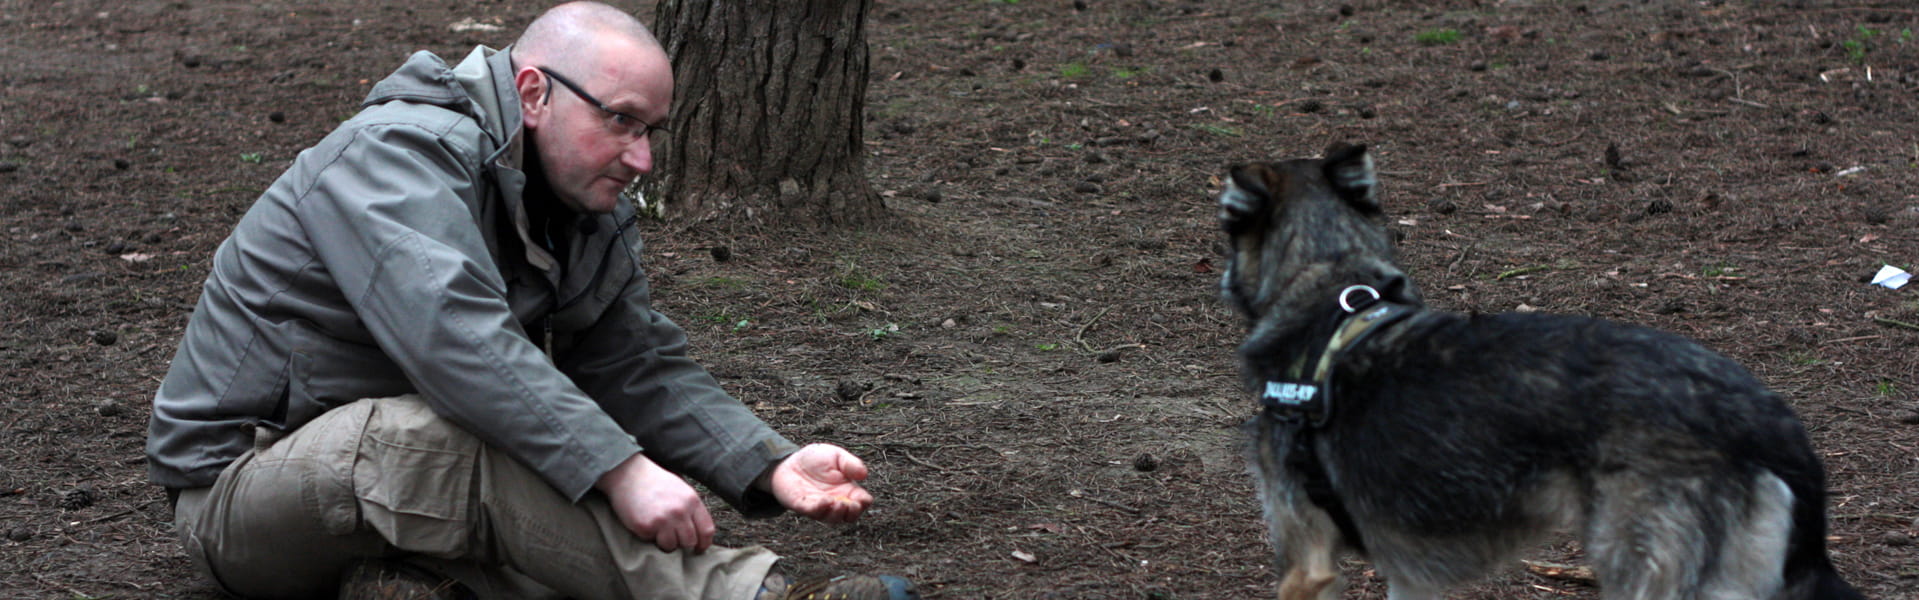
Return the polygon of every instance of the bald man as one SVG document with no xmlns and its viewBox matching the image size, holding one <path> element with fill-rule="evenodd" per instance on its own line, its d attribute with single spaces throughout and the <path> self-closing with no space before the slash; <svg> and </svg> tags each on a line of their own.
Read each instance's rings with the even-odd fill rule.
<svg viewBox="0 0 1919 600">
<path fill-rule="evenodd" d="M 176 530 L 189 557 L 223 590 L 246 599 L 335 597 L 344 579 L 447 578 L 480 598 L 917 598 L 910 583 L 896 577 L 859 575 L 793 582 L 773 571 L 777 557 L 763 548 L 715 548 L 713 519 L 684 476 L 697 480 L 746 516 L 763 517 L 790 511 L 828 523 L 853 522 L 872 504 L 862 460 L 833 444 L 796 445 L 769 428 L 687 357 L 685 332 L 651 308 L 631 206 L 620 200 L 626 184 L 652 167 L 650 143 L 668 117 L 673 85 L 670 62 L 658 42 L 630 15 L 601 3 L 560 4 L 535 20 L 507 52 L 480 46 L 454 67 L 423 51 L 373 87 L 360 112 L 298 158 L 260 197 L 216 252 L 199 301 L 155 401 L 147 447 L 150 477 L 174 498 Z"/>
</svg>

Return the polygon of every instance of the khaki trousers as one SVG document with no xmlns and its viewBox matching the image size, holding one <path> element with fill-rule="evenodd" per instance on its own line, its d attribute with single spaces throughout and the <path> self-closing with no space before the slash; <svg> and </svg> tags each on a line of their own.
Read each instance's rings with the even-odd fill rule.
<svg viewBox="0 0 1919 600">
<path fill-rule="evenodd" d="M 626 530 L 597 491 L 573 504 L 533 472 L 432 412 L 417 396 L 364 400 L 334 409 L 288 435 L 260 428 L 255 447 L 226 468 L 212 487 L 182 491 L 176 506 L 175 525 L 183 547 L 199 568 L 228 593 L 247 598 L 326 598 L 334 595 L 340 577 L 357 559 L 382 558 L 403 560 L 457 579 L 484 598 L 669 599 L 750 599 L 778 556 L 763 548 L 712 548 L 701 554 L 662 551 Z"/>
</svg>

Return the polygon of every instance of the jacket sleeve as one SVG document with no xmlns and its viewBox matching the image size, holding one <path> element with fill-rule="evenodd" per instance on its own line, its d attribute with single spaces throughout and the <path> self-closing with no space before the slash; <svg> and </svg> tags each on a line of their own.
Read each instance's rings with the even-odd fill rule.
<svg viewBox="0 0 1919 600">
<path fill-rule="evenodd" d="M 776 516 L 784 510 L 770 494 L 752 487 L 753 481 L 769 468 L 798 448 L 772 429 L 745 406 L 722 389 L 708 371 L 686 355 L 687 337 L 682 328 L 651 308 L 647 280 L 639 268 L 637 234 L 625 228 L 617 234 L 626 237 L 620 264 L 632 274 L 597 323 L 575 334 L 570 345 L 559 353 L 560 366 L 592 397 L 600 399 L 607 411 L 642 443 L 648 456 L 668 469 L 695 478 L 748 517 Z"/>
<path fill-rule="evenodd" d="M 458 137 L 415 124 L 363 125 L 354 138 L 333 148 L 337 156 L 322 157 L 294 211 L 319 259 L 369 333 L 435 411 L 536 471 L 561 493 L 576 501 L 589 491 L 600 476 L 640 450 L 636 441 L 553 365 L 525 335 L 507 304 L 505 285 L 465 198 L 482 193 L 479 151 L 458 146 Z"/>
</svg>

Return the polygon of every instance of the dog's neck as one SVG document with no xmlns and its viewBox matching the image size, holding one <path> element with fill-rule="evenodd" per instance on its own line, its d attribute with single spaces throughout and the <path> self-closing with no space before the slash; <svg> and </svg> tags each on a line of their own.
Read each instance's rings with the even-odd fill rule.
<svg viewBox="0 0 1919 600">
<path fill-rule="evenodd" d="M 1270 313 L 1255 323 L 1249 336 L 1239 349 L 1245 376 L 1252 387 L 1257 390 L 1271 382 L 1302 382 L 1317 385 L 1325 384 L 1336 357 L 1376 331 L 1422 310 L 1423 306 L 1416 302 L 1409 304 L 1379 299 L 1375 297 L 1355 304 L 1339 301 L 1328 303 L 1312 310 L 1287 313 Z"/>
<path fill-rule="evenodd" d="M 1326 303 L 1325 307 L 1285 314 L 1270 313 L 1253 323 L 1247 338 L 1237 349 L 1248 381 L 1256 386 L 1266 381 L 1288 378 L 1294 375 L 1291 371 L 1317 357 L 1345 315 L 1334 303 Z"/>
</svg>

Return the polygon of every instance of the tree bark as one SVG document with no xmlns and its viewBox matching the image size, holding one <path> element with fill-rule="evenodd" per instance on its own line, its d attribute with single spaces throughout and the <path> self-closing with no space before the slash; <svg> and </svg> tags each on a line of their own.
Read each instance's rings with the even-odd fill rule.
<svg viewBox="0 0 1919 600">
<path fill-rule="evenodd" d="M 872 0 L 665 0 L 658 5 L 655 32 L 671 57 L 677 79 L 668 136 L 655 146 L 655 174 L 648 201 L 660 201 L 663 215 L 675 219 L 717 219 L 754 226 L 771 222 L 805 226 L 847 227 L 870 223 L 885 215 L 885 207 L 866 179 L 864 164 L 864 97 L 868 74 L 868 54 L 863 25 Z"/>
</svg>

